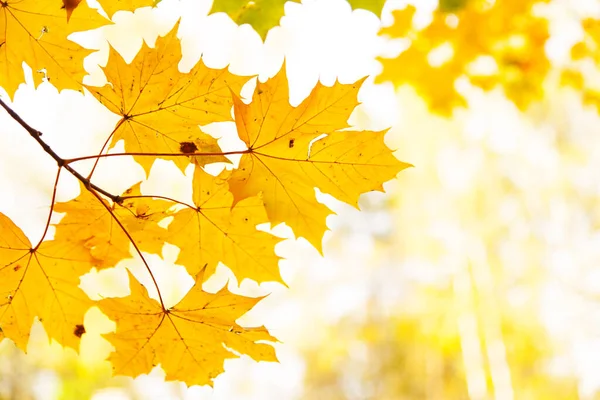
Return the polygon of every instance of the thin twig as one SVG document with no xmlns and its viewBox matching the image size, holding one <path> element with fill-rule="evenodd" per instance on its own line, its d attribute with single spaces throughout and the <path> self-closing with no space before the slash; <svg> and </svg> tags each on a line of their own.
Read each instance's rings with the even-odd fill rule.
<svg viewBox="0 0 600 400">
<path fill-rule="evenodd" d="M 150 275 L 158 294 L 160 304 L 165 312 L 167 311 L 156 279 L 154 275 L 142 253 L 135 241 L 131 235 L 114 213 L 112 209 L 106 204 L 96 191 L 88 189 L 92 195 L 94 195 L 109 213 L 114 220 L 128 238 L 130 242 L 134 247 L 137 253 L 140 257 Z"/>
<path fill-rule="evenodd" d="M 43 233 L 39 241 L 35 247 L 34 246 L 33 250 L 37 250 L 43 241 L 46 235 L 49 228 L 54 207 L 56 197 L 57 189 L 61 171 L 62 171 L 62 167 L 59 167 L 57 173 L 53 189 L 49 213 Z"/>
<path fill-rule="evenodd" d="M 106 147 L 116 131 L 122 124 L 124 120 L 125 119 L 121 119 L 116 125 L 115 127 L 104 143 L 98 155 L 102 155 Z M 95 161 L 93 166 L 87 178 L 90 179 L 95 171 L 100 159 L 100 157 L 97 157 Z"/>
<path fill-rule="evenodd" d="M 67 170 L 85 185 L 88 189 L 91 188 L 109 198 L 115 203 L 118 197 L 95 185 L 65 162 L 65 159 L 61 158 L 41 137 L 42 133 L 32 127 L 26 122 L 0 98 L 0 104 L 14 120 L 20 124 L 38 143 L 46 153 L 50 155 L 57 163 L 60 169 L 64 167 Z"/>
<path fill-rule="evenodd" d="M 141 251 L 131 235 L 119 220 L 112 210 L 99 195 L 98 192 L 109 198 L 116 204 L 120 203 L 122 199 L 91 183 L 90 180 L 84 177 L 61 158 L 46 142 L 41 139 L 42 133 L 32 127 L 27 123 L 0 98 L 0 104 L 14 120 L 18 122 L 58 164 L 58 170 L 53 192 L 51 209 L 49 215 L 47 224 L 42 238 L 36 247 L 40 245 L 47 232 L 51 217 L 54 205 L 60 172 L 62 168 L 66 169 L 80 181 L 83 183 L 86 188 L 106 209 L 125 234 L 142 260 L 156 288 L 161 306 L 166 313 L 166 310 L 158 284 L 156 279 Z"/>
</svg>

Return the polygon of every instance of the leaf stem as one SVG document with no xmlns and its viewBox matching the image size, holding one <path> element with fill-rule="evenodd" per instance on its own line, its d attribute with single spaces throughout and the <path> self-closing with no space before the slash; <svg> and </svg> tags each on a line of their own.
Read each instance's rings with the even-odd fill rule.
<svg viewBox="0 0 600 400">
<path fill-rule="evenodd" d="M 37 250 L 43 241 L 48 231 L 54 207 L 56 197 L 57 189 L 61 171 L 62 171 L 62 167 L 58 167 L 57 174 L 56 176 L 50 205 L 50 209 L 44 230 L 42 235 L 39 241 L 33 250 Z"/>
<path fill-rule="evenodd" d="M 129 232 L 117 217 L 112 210 L 98 194 L 95 190 L 91 190 L 88 188 L 91 194 L 95 196 L 98 200 L 108 212 L 127 237 L 140 257 L 150 276 L 157 290 L 158 295 L 161 306 L 165 312 L 167 311 L 166 307 L 164 303 L 158 283 L 149 265 L 143 255 L 141 251 L 133 238 Z"/>
<path fill-rule="evenodd" d="M 127 200 L 127 199 L 144 198 L 152 198 L 165 200 L 185 206 L 194 210 L 198 210 L 198 207 L 193 206 L 185 202 L 174 199 L 169 197 L 156 195 L 133 195 L 129 196 L 120 196 L 119 199 L 121 202 Z"/>
<path fill-rule="evenodd" d="M 65 164 L 69 164 L 74 162 L 92 159 L 96 159 L 109 157 L 124 156 L 148 156 L 159 157 L 196 156 L 202 157 L 203 156 L 222 156 L 242 154 L 246 154 L 251 152 L 250 148 L 245 150 L 222 152 L 191 153 L 152 153 L 136 152 L 114 153 L 93 155 L 89 156 L 85 156 L 74 158 L 64 160 Z"/>
</svg>

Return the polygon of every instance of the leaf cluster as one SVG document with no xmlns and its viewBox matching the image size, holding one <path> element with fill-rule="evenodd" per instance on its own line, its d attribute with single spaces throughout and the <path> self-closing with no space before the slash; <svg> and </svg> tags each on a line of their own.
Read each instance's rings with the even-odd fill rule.
<svg viewBox="0 0 600 400">
<path fill-rule="evenodd" d="M 0 104 L 58 165 L 48 219 L 42 237 L 33 242 L 5 215 L 0 212 L 0 336 L 11 339 L 25 351 L 33 319 L 39 319 L 52 340 L 76 349 L 86 330 L 84 315 L 94 305 L 116 323 L 116 331 L 105 336 L 115 348 L 110 358 L 116 373 L 137 377 L 160 364 L 169 379 L 185 381 L 188 385 L 209 384 L 223 369 L 223 360 L 246 354 L 256 360 L 277 361 L 271 343 L 277 340 L 263 327 L 242 327 L 235 321 L 262 299 L 233 294 L 224 288 L 214 294 L 201 287 L 221 262 L 241 281 L 248 278 L 260 283 L 270 281 L 282 283 L 275 246 L 282 239 L 257 228 L 257 224 L 286 224 L 320 250 L 330 209 L 315 198 L 316 188 L 354 206 L 362 193 L 379 189 L 409 164 L 398 161 L 384 143 L 384 131 L 349 131 L 347 121 L 358 102 L 357 96 L 362 80 L 351 84 L 317 85 L 297 108 L 290 105 L 285 66 L 275 77 L 257 84 L 249 103 L 240 97 L 241 88 L 254 78 L 234 75 L 226 69 L 211 69 L 200 61 L 188 72 L 178 71 L 181 49 L 176 26 L 151 48 L 145 44 L 130 63 L 112 48 L 104 72 L 107 82 L 104 86 L 83 86 L 83 59 L 89 52 L 67 39 L 68 34 L 110 23 L 84 2 L 66 1 L 61 6 L 53 1 L 11 0 L 1 2 L 0 37 L 0 84 L 11 98 L 23 79 L 22 62 L 46 74 L 35 78 L 36 85 L 45 79 L 60 89 L 85 89 L 119 119 L 97 154 L 68 159 L 61 157 L 43 139 L 43 135 L 14 112 L 7 102 L 0 99 Z M 141 182 L 133 182 L 125 193 L 113 194 L 92 182 L 98 165 L 122 156 L 133 156 L 149 176 L 157 158 L 173 162 L 183 173 L 192 169 L 193 203 L 141 192 Z M 94 269 L 111 268 L 130 258 L 144 265 L 158 296 L 154 296 L 129 273 L 130 295 L 93 301 L 79 288 L 80 277 Z M 154 274 L 147 260 L 149 254 L 162 256 L 166 242 L 180 248 L 176 264 L 184 266 L 196 283 L 175 306 L 166 305 Z M 245 150 L 224 152 L 216 139 L 200 130 L 202 125 L 233 120 Z M 70 174 L 81 182 L 80 196 L 68 202 L 55 202 L 56 192 L 64 174 Z M 149 2 L 101 0 L 101 5 L 109 17 L 119 9 L 133 10 Z M 214 177 L 203 169 L 208 164 L 228 162 L 232 154 L 242 155 L 239 165 Z M 47 236 L 54 212 L 63 214 L 52 239 Z M 86 177 L 78 169 L 79 161 L 94 160 L 94 167 Z M 111 151 L 122 140 L 125 153 Z"/>
</svg>

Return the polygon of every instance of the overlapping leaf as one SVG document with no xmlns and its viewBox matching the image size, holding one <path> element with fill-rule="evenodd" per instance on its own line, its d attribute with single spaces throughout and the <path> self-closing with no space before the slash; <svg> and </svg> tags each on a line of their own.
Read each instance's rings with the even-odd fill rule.
<svg viewBox="0 0 600 400">
<path fill-rule="evenodd" d="M 277 361 L 273 346 L 258 341 L 276 341 L 264 327 L 244 328 L 237 324 L 236 320 L 256 305 L 262 298 L 251 298 L 233 294 L 225 288 L 214 294 L 205 292 L 201 289 L 203 278 L 201 273 L 196 279 L 196 284 L 177 305 L 167 310 L 163 309 L 157 301 L 149 297 L 147 291 L 134 277 L 130 275 L 131 294 L 127 297 L 101 300 L 98 304 L 101 310 L 117 324 L 116 332 L 105 336 L 116 347 L 110 358 L 116 374 L 135 376 L 150 372 L 153 367 L 160 364 L 168 380 L 179 380 L 191 385 L 212 385 L 212 379 L 223 371 L 223 363 L 225 359 L 239 357 L 235 352 L 246 354 L 258 361 Z"/>
<path fill-rule="evenodd" d="M 550 67 L 544 48 L 545 43 L 549 36 L 547 20 L 532 13 L 533 6 L 545 0 L 529 0 L 503 3 L 498 1 L 492 5 L 477 1 L 468 2 L 454 9 L 457 14 L 451 15 L 441 10 L 435 12 L 431 23 L 423 29 L 418 30 L 411 25 L 415 8 L 411 6 L 394 11 L 395 24 L 382 30 L 381 34 L 396 38 L 410 39 L 410 46 L 395 58 L 381 58 L 383 69 L 376 82 L 392 81 L 398 86 L 410 84 L 427 102 L 432 110 L 448 116 L 455 107 L 466 105 L 465 99 L 455 88 L 456 79 L 463 76 L 468 77 L 472 84 L 487 90 L 500 85 L 508 96 L 519 108 L 524 109 L 534 100 L 539 99 L 543 93 L 542 83 Z M 446 2 L 444 7 L 452 7 Z"/>
<path fill-rule="evenodd" d="M 94 265 L 101 268 L 114 266 L 121 260 L 131 257 L 130 246 L 132 238 L 140 250 L 154 254 L 160 254 L 166 233 L 165 229 L 158 227 L 157 222 L 164 218 L 164 211 L 173 205 L 170 202 L 141 197 L 138 183 L 125 192 L 122 196 L 134 196 L 125 200 L 120 204 L 110 204 L 107 200 L 102 202 L 82 185 L 80 196 L 68 202 L 55 204 L 54 211 L 66 214 L 56 227 L 55 239 L 67 242 L 82 242 L 93 258 Z M 123 228 L 127 230 L 131 238 L 128 237 Z"/>
<path fill-rule="evenodd" d="M 45 76 L 58 90 L 66 89 L 80 90 L 83 77 L 86 73 L 83 67 L 83 59 L 91 52 L 66 38 L 72 33 L 96 28 L 109 22 L 94 10 L 89 8 L 85 2 L 80 3 L 75 10 L 71 7 L 65 11 L 62 0 L 7 0 L 1 3 L 0 12 L 0 85 L 12 97 L 20 84 L 25 82 L 22 62 L 27 63 L 34 71 L 33 77 L 36 87 L 44 80 L 44 74 L 38 71 L 45 70 Z"/>
<path fill-rule="evenodd" d="M 193 183 L 194 187 L 193 198 L 197 209 L 185 208 L 174 214 L 174 218 L 168 227 L 170 235 L 167 241 L 179 247 L 180 251 L 177 263 L 185 266 L 190 274 L 194 275 L 204 267 L 207 278 L 213 273 L 218 263 L 222 262 L 233 271 L 239 281 L 249 278 L 258 282 L 269 281 L 277 281 L 282 282 L 278 266 L 279 257 L 274 254 L 274 247 L 281 239 L 262 231 L 257 231 L 256 226 L 269 221 L 261 199 L 256 196 L 242 200 L 233 207 L 233 196 L 228 190 L 228 184 L 224 179 L 228 173 L 215 178 L 196 166 Z"/>
<path fill-rule="evenodd" d="M 79 287 L 79 277 L 90 270 L 91 264 L 89 253 L 80 245 L 58 241 L 43 242 L 38 248 L 34 249 L 27 237 L 7 216 L 0 214 L 0 336 L 12 339 L 19 348 L 26 350 L 31 326 L 36 316 L 41 321 L 49 337 L 66 346 L 78 349 L 79 341 L 85 330 L 83 323 L 85 314 L 92 302 Z"/>
<path fill-rule="evenodd" d="M 326 218 L 331 212 L 327 207 L 316 200 L 315 187 L 355 206 L 360 194 L 371 190 L 382 190 L 382 183 L 392 179 L 401 170 L 409 165 L 397 160 L 383 142 L 383 132 L 364 131 L 360 132 L 340 131 L 348 126 L 347 121 L 354 108 L 358 103 L 356 97 L 362 81 L 351 84 L 336 83 L 332 88 L 318 84 L 307 98 L 296 108 L 289 104 L 288 86 L 284 67 L 279 74 L 265 83 L 258 83 L 251 104 L 244 104 L 237 96 L 233 102 L 238 136 L 248 145 L 248 152 L 243 155 L 238 168 L 234 170 L 230 180 L 230 187 L 236 202 L 261 193 L 269 219 L 274 224 L 284 222 L 292 228 L 297 236 L 304 237 L 320 250 L 323 235 L 326 230 Z"/>
<path fill-rule="evenodd" d="M 109 83 L 102 88 L 88 87 L 94 96 L 111 111 L 121 117 L 112 134 L 111 148 L 120 140 L 124 140 L 126 151 L 134 154 L 134 158 L 148 173 L 156 157 L 139 155 L 141 153 L 160 153 L 171 154 L 216 153 L 211 157 L 196 158 L 196 162 L 202 165 L 213 162 L 227 162 L 215 139 L 199 130 L 198 126 L 213 122 L 230 121 L 232 101 L 230 92 L 238 93 L 248 77 L 235 76 L 225 69 L 212 69 L 205 66 L 201 61 L 188 73 L 179 72 L 178 65 L 181 59 L 181 46 L 176 36 L 177 25 L 169 34 L 157 40 L 155 48 L 150 48 L 145 44 L 132 62 L 128 63 L 111 47 L 108 63 L 103 69 Z M 183 170 L 190 162 L 189 157 L 156 156 L 165 159 L 171 159 Z"/>
<path fill-rule="evenodd" d="M 34 316 L 41 319 L 50 337 L 74 348 L 85 331 L 82 317 L 92 303 L 78 287 L 80 277 L 93 267 L 108 268 L 133 255 L 131 250 L 161 255 L 165 241 L 181 249 L 177 261 L 197 278 L 194 286 L 179 304 L 167 310 L 161 301 L 152 300 L 139 282 L 130 276 L 131 296 L 99 301 L 100 308 L 118 324 L 116 332 L 107 336 L 116 349 L 110 360 L 119 374 L 137 376 L 160 364 L 170 378 L 191 384 L 209 384 L 223 369 L 223 360 L 247 353 L 256 360 L 277 361 L 272 347 L 262 341 L 276 341 L 264 327 L 244 328 L 235 322 L 261 299 L 234 295 L 224 288 L 215 294 L 202 291 L 202 284 L 220 262 L 228 266 L 239 280 L 282 281 L 274 248 L 281 239 L 257 229 L 257 225 L 287 223 L 298 236 L 305 237 L 319 250 L 330 210 L 316 200 L 316 189 L 356 206 L 361 193 L 382 189 L 382 184 L 408 165 L 397 160 L 383 142 L 384 132 L 348 131 L 348 118 L 357 104 L 357 94 L 362 81 L 328 87 L 319 84 L 297 108 L 290 105 L 285 69 L 265 83 L 258 82 L 251 104 L 245 104 L 238 96 L 248 77 L 238 77 L 225 70 L 210 69 L 200 62 L 188 72 L 179 71 L 181 48 L 175 28 L 151 48 L 145 45 L 129 64 L 112 47 L 104 70 L 108 83 L 103 87 L 88 87 L 92 94 L 120 119 L 106 141 L 110 149 L 123 139 L 125 149 L 148 173 L 157 157 L 171 160 L 182 170 L 194 162 L 193 207 L 174 199 L 142 196 L 139 183 L 118 197 L 94 185 L 73 170 L 75 160 L 62 160 L 42 142 L 42 147 L 82 182 L 80 195 L 72 201 L 54 204 L 52 211 L 65 214 L 56 229 L 53 241 L 43 242 L 33 250 L 25 235 L 7 218 L 0 213 L 0 292 L 5 300 L 0 305 L 0 331 L 24 349 Z M 230 120 L 233 106 L 238 135 L 247 145 L 238 168 L 215 177 L 202 170 L 205 164 L 228 161 L 215 139 L 200 130 L 199 125 Z M 3 6 L 6 39 L 0 48 L 1 86 L 8 82 L 11 95 L 20 80 L 7 81 L 16 68 L 12 56 L 14 16 L 36 14 L 18 4 L 31 5 L 29 0 Z M 73 24 L 86 13 L 87 5 L 77 0 L 64 0 L 63 18 Z M 100 1 L 108 14 L 151 4 L 144 0 Z M 67 62 L 59 81 L 64 78 L 80 79 Z M 27 40 L 48 52 L 44 40 L 33 40 L 30 33 Z M 40 142 L 38 134 L 24 123 L 20 123 Z M 45 67 L 51 80 L 55 74 L 53 67 Z M 38 22 L 46 3 L 32 20 Z M 59 57 L 76 57 L 60 50 Z M 379 10 L 380 1 L 367 3 Z M 41 37 L 49 33 L 44 26 Z"/>
</svg>

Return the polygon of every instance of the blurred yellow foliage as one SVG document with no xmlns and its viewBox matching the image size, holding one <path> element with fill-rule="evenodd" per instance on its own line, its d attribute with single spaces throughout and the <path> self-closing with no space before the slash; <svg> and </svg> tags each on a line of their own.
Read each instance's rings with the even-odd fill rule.
<svg viewBox="0 0 600 400">
<path fill-rule="evenodd" d="M 542 84 L 550 65 L 543 48 L 549 36 L 547 20 L 536 16 L 533 11 L 534 6 L 543 1 L 535 0 L 496 2 L 492 4 L 481 1 L 460 2 L 463 7 L 447 5 L 434 11 L 431 23 L 421 30 L 410 25 L 416 10 L 411 6 L 393 12 L 395 22 L 392 26 L 382 29 L 380 34 L 396 38 L 404 38 L 410 41 L 409 47 L 395 58 L 379 58 L 383 65 L 383 72 L 376 78 L 377 82 L 391 81 L 397 86 L 412 85 L 421 96 L 426 99 L 432 111 L 444 115 L 450 115 L 455 107 L 466 105 L 466 100 L 456 87 L 457 79 L 466 76 L 472 84 L 485 90 L 501 86 L 507 95 L 520 109 L 524 109 L 534 100 L 540 99 L 543 94 Z M 454 14 L 446 13 L 444 9 L 457 9 Z"/>
</svg>

